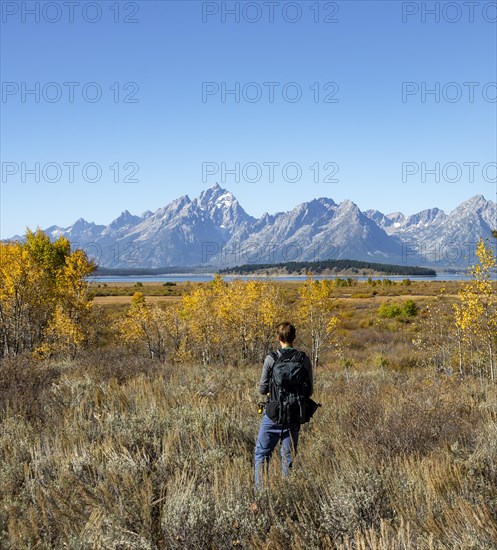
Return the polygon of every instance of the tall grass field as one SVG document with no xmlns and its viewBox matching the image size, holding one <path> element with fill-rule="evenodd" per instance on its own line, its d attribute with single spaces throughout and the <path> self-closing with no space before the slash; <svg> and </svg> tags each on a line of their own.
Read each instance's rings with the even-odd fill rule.
<svg viewBox="0 0 497 550">
<path fill-rule="evenodd" d="M 282 479 L 278 453 L 274 454 L 266 486 L 256 495 L 253 484 L 253 454 L 259 422 L 257 385 L 263 362 L 232 359 L 202 361 L 200 356 L 187 359 L 150 357 L 146 347 L 126 347 L 110 335 L 112 323 L 124 312 L 110 304 L 97 307 L 94 323 L 100 323 L 100 343 L 80 350 L 74 357 L 51 356 L 41 359 L 27 353 L 2 359 L 0 369 L 0 548 L 10 549 L 334 549 L 472 549 L 497 548 L 497 387 L 487 378 L 441 364 L 433 330 L 422 338 L 422 328 L 431 326 L 428 306 L 440 290 L 437 282 L 408 285 L 362 286 L 334 289 L 334 312 L 340 320 L 333 345 L 322 354 L 315 372 L 315 400 L 323 404 L 309 424 L 302 427 L 298 453 L 290 477 Z M 403 304 L 413 297 L 417 310 L 409 318 Z M 296 298 L 292 285 L 286 287 L 288 308 Z M 458 301 L 456 288 L 448 291 L 449 301 Z M 452 309 L 445 307 L 447 321 Z"/>
</svg>

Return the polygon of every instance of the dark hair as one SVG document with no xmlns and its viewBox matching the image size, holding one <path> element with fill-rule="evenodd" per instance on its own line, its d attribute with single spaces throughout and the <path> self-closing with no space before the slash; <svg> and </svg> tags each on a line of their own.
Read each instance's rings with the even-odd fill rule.
<svg viewBox="0 0 497 550">
<path fill-rule="evenodd" d="M 287 322 L 282 322 L 278 327 L 278 337 L 281 342 L 289 343 L 290 344 L 294 342 L 296 335 L 296 329 L 291 323 Z"/>
</svg>

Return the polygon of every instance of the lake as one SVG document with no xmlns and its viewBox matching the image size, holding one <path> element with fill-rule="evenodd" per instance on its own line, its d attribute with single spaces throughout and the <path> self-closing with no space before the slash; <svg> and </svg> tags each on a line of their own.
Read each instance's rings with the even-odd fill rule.
<svg viewBox="0 0 497 550">
<path fill-rule="evenodd" d="M 118 276 L 114 275 L 104 276 L 96 276 L 90 277 L 90 280 L 100 283 L 153 282 L 159 283 L 170 282 L 206 282 L 214 280 L 214 274 L 164 274 L 162 275 L 134 275 Z M 436 277 L 420 276 L 374 276 L 370 278 L 376 280 L 389 279 L 393 281 L 401 281 L 407 278 L 413 281 L 451 281 L 468 280 L 468 276 L 464 273 L 449 273 L 441 272 Z M 254 279 L 282 281 L 302 281 L 306 279 L 306 276 L 274 276 L 270 277 L 264 276 L 241 276 L 227 275 L 222 278 L 228 281 L 236 279 L 249 280 Z M 335 276 L 317 276 L 316 274 L 315 279 L 333 279 L 338 278 Z M 368 276 L 357 276 L 352 279 L 359 281 L 366 281 Z M 343 276 L 340 278 L 347 278 Z"/>
</svg>

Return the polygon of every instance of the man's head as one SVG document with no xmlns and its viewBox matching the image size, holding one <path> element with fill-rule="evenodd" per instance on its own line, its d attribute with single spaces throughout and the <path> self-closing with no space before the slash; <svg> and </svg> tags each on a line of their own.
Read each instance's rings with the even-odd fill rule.
<svg viewBox="0 0 497 550">
<path fill-rule="evenodd" d="M 280 343 L 283 344 L 292 345 L 295 339 L 296 333 L 296 329 L 291 323 L 287 322 L 282 322 L 278 327 L 278 338 Z"/>
</svg>

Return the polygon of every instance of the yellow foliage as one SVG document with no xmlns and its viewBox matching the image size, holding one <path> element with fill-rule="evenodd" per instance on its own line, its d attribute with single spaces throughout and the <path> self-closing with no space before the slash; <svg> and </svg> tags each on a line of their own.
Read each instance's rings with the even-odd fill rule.
<svg viewBox="0 0 497 550">
<path fill-rule="evenodd" d="M 297 324 L 300 346 L 309 335 L 314 357 L 333 342 L 339 321 L 333 314 L 335 303 L 333 296 L 334 285 L 332 281 L 313 281 L 311 277 L 300 289 L 300 303 L 289 310 L 285 301 L 282 287 L 273 281 L 251 280 L 245 281 L 238 279 L 228 283 L 218 275 L 211 283 L 197 283 L 177 304 L 165 308 L 147 305 L 143 294 L 136 292 L 125 316 L 119 319 L 117 327 L 123 343 L 135 349 L 147 349 L 152 357 L 163 358 L 166 351 L 173 360 L 182 361 L 192 359 L 200 360 L 205 364 L 234 364 L 262 361 L 268 352 L 277 346 L 276 329 L 278 324 L 287 319 Z"/>
<path fill-rule="evenodd" d="M 318 280 L 314 280 L 310 273 L 306 281 L 299 289 L 300 302 L 298 310 L 299 314 L 299 320 L 302 322 L 304 330 L 308 333 L 311 349 L 311 360 L 314 365 L 317 365 L 320 352 L 332 342 L 333 335 L 338 325 L 338 320 L 332 313 L 336 305 L 333 293 L 335 286 L 334 281 L 326 279 Z"/>
<path fill-rule="evenodd" d="M 116 327 L 123 343 L 129 347 L 136 350 L 144 346 L 147 350 L 150 357 L 164 360 L 168 348 L 172 352 L 183 356 L 182 326 L 177 306 L 171 306 L 164 308 L 158 305 L 149 306 L 145 301 L 144 295 L 140 292 L 136 292 L 132 298 L 131 304 L 125 316 L 117 320 Z"/>
<path fill-rule="evenodd" d="M 493 381 L 495 377 L 495 353 L 497 333 L 497 299 L 491 281 L 491 271 L 497 263 L 492 249 L 486 245 L 484 240 L 480 239 L 476 252 L 478 263 L 470 268 L 471 281 L 462 285 L 459 292 L 460 298 L 460 304 L 454 304 L 454 320 L 459 339 L 459 356 L 460 370 L 463 371 L 463 364 L 469 363 L 471 367 L 475 363 L 486 365 L 487 374 Z"/>
<path fill-rule="evenodd" d="M 246 361 L 260 361 L 274 344 L 276 324 L 281 321 L 284 310 L 281 291 L 274 282 L 253 280 L 248 281 L 236 280 L 228 283 L 218 276 L 209 284 L 197 284 L 188 295 L 183 296 L 181 304 L 176 312 L 177 320 L 181 321 L 181 327 L 176 326 L 175 330 L 176 338 L 175 342 L 176 356 L 184 356 L 189 349 L 189 356 L 198 358 L 205 364 L 209 364 L 216 360 L 222 363 Z"/>
<path fill-rule="evenodd" d="M 138 308 L 143 305 L 145 304 L 145 297 L 143 293 L 141 292 L 135 292 L 132 297 L 131 302 L 131 306 L 134 308 Z"/>
<path fill-rule="evenodd" d="M 27 229 L 25 242 L 0 243 L 0 355 L 16 355 L 24 351 L 35 351 L 42 354 L 71 349 L 71 353 L 83 343 L 85 330 L 84 326 L 91 311 L 91 302 L 88 296 L 87 278 L 96 268 L 83 251 L 77 250 L 71 253 L 69 240 L 62 237 L 53 242 L 39 229 L 35 232 Z"/>
<path fill-rule="evenodd" d="M 60 303 L 56 308 L 44 332 L 44 338 L 42 343 L 35 349 L 35 353 L 40 356 L 59 354 L 67 355 L 74 357 L 78 349 L 86 339 L 81 326 L 64 311 Z"/>
</svg>

